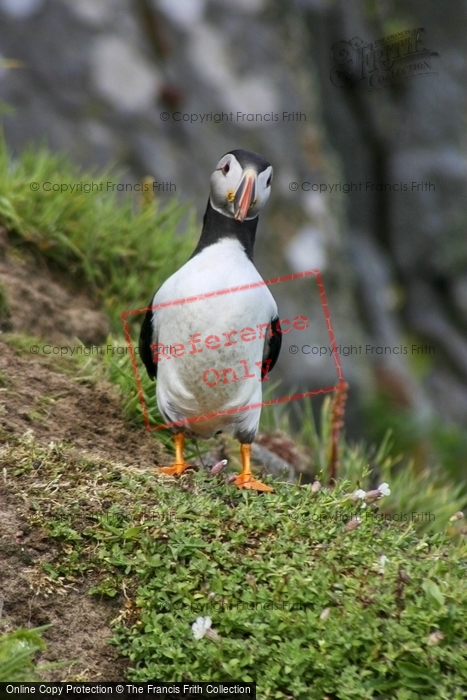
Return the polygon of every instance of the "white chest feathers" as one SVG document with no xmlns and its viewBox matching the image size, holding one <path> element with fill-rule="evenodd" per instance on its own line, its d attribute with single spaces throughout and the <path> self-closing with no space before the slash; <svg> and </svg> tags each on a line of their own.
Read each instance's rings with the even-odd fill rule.
<svg viewBox="0 0 467 700">
<path fill-rule="evenodd" d="M 154 297 L 154 323 L 153 345 L 154 357 L 157 363 L 157 398 L 160 410 L 168 421 L 173 421 L 210 416 L 199 422 L 190 421 L 188 432 L 206 436 L 221 429 L 237 433 L 239 428 L 255 431 L 259 418 L 260 406 L 236 413 L 235 410 L 261 403 L 262 394 L 261 365 L 273 318 L 277 317 L 277 306 L 268 288 L 236 239 L 225 239 L 202 251 L 166 281 Z"/>
</svg>

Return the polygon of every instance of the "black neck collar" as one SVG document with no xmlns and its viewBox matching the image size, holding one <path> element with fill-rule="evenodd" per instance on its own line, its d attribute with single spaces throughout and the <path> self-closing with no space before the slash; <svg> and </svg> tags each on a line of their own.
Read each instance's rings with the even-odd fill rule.
<svg viewBox="0 0 467 700">
<path fill-rule="evenodd" d="M 209 199 L 203 221 L 203 226 L 201 235 L 197 245 L 190 259 L 199 253 L 205 248 L 216 243 L 225 238 L 236 238 L 242 245 L 248 258 L 253 262 L 253 254 L 258 217 L 241 222 L 230 217 L 224 215 L 214 209 Z"/>
</svg>

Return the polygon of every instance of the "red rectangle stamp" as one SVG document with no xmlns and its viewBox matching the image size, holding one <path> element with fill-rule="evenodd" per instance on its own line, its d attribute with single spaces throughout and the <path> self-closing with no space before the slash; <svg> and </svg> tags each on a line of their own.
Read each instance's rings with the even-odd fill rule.
<svg viewBox="0 0 467 700">
<path fill-rule="evenodd" d="M 197 423 L 199 433 L 199 424 L 204 421 L 208 429 L 219 416 L 257 410 L 267 406 L 289 402 L 342 389 L 345 384 L 341 362 L 331 320 L 323 281 L 319 270 L 309 270 L 233 287 L 211 291 L 205 293 L 172 300 L 149 307 L 122 312 L 122 320 L 145 425 L 148 432 L 170 428 L 174 429 L 190 423 Z M 179 362 L 182 357 L 187 371 L 195 367 L 194 361 L 190 364 L 190 356 L 197 358 L 196 371 L 201 375 L 195 379 L 203 387 L 221 392 L 223 386 L 232 382 L 257 382 L 261 384 L 269 380 L 269 362 L 255 362 L 256 367 L 248 365 L 248 351 L 245 351 L 245 360 L 237 349 L 243 345 L 245 349 L 252 343 L 270 338 L 275 334 L 281 334 L 282 349 L 293 355 L 299 352 L 301 341 L 302 353 L 309 356 L 328 355 L 333 360 L 337 383 L 331 385 L 237 406 L 225 407 L 220 410 L 209 410 L 209 393 L 205 392 L 207 397 L 206 404 L 207 410 L 198 415 L 157 425 L 151 425 L 137 360 L 137 352 L 133 344 L 128 317 L 183 305 L 193 305 L 193 312 L 186 315 L 188 322 L 171 334 L 177 340 L 168 344 L 159 341 L 151 345 L 153 362 L 156 368 L 165 363 Z M 280 316 L 276 323 L 263 323 L 253 327 L 226 328 L 215 333 L 209 328 L 195 327 L 195 319 L 202 316 L 196 312 L 200 304 L 219 304 L 232 305 L 231 295 L 246 292 L 256 287 L 271 286 L 281 283 L 294 282 L 308 278 L 316 279 L 321 308 L 330 345 L 319 348 L 303 342 L 310 339 L 310 324 L 306 313 Z M 200 353 L 205 353 L 206 363 L 200 365 L 199 360 Z M 246 295 L 235 299 L 248 304 L 248 299 Z M 234 361 L 230 349 L 237 345 Z"/>
</svg>

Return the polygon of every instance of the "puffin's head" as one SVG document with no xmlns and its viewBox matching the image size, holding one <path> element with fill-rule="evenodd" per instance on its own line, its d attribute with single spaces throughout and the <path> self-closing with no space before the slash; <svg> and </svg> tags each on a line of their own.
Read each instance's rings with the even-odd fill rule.
<svg viewBox="0 0 467 700">
<path fill-rule="evenodd" d="M 223 155 L 211 177 L 211 206 L 224 215 L 242 221 L 256 217 L 269 198 L 273 173 L 273 169 L 269 162 L 258 154 L 245 150 L 237 149 Z"/>
</svg>

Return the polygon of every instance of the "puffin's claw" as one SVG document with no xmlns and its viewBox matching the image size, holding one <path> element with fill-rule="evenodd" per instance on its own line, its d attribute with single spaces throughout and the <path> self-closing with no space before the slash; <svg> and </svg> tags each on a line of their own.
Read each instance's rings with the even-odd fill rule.
<svg viewBox="0 0 467 700">
<path fill-rule="evenodd" d="M 157 471 L 162 474 L 171 475 L 181 475 L 185 470 L 191 466 L 188 463 L 185 462 L 181 463 L 176 463 L 170 466 L 165 466 L 157 468 Z"/>
<path fill-rule="evenodd" d="M 258 491 L 269 492 L 274 492 L 273 488 L 267 485 L 256 479 L 250 474 L 240 474 L 233 483 L 239 488 L 250 489 Z"/>
</svg>

